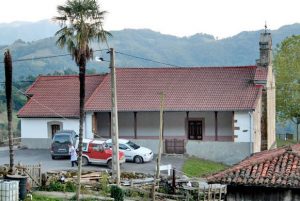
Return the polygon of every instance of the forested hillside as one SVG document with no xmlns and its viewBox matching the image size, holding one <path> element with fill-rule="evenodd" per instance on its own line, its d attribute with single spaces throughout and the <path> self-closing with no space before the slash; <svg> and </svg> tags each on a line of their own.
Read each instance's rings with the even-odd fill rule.
<svg viewBox="0 0 300 201">
<path fill-rule="evenodd" d="M 113 37 L 108 40 L 110 47 L 114 47 L 117 52 L 116 57 L 116 65 L 120 67 L 156 67 L 165 66 L 164 64 L 152 62 L 146 60 L 135 58 L 137 57 L 146 58 L 177 66 L 218 66 L 241 65 L 248 65 L 255 64 L 255 61 L 258 57 L 258 49 L 259 35 L 263 30 L 247 32 L 242 32 L 232 37 L 219 40 L 216 40 L 213 36 L 205 34 L 196 34 L 190 37 L 179 37 L 161 34 L 150 30 L 138 30 L 126 29 L 121 31 L 112 31 Z M 68 68 L 77 71 L 77 68 L 69 56 L 53 57 L 51 56 L 66 54 L 67 52 L 56 47 L 54 37 L 28 42 L 22 38 L 9 45 L 0 46 L 0 60 L 3 60 L 3 52 L 8 48 L 10 49 L 14 60 L 23 59 L 29 59 L 29 61 L 15 62 L 13 66 L 14 68 L 14 79 L 19 79 L 20 76 L 34 75 L 52 73 L 56 71 L 62 72 Z M 300 34 L 300 24 L 295 24 L 282 27 L 280 29 L 271 31 L 273 39 L 273 49 L 286 37 Z M 108 71 L 108 62 L 89 62 L 88 69 L 94 69 L 98 72 Z M 94 52 L 94 56 L 99 56 L 103 57 L 107 60 L 109 60 L 108 56 L 105 51 Z M 93 46 L 94 50 L 103 49 L 107 48 L 105 44 L 95 44 Z M 4 72 L 0 66 L 0 80 L 3 80 Z M 51 58 L 35 60 L 39 57 L 51 57 Z M 0 26 L 0 32 L 5 32 L 5 28 Z M 131 57 L 120 53 L 128 54 L 136 57 Z"/>
</svg>

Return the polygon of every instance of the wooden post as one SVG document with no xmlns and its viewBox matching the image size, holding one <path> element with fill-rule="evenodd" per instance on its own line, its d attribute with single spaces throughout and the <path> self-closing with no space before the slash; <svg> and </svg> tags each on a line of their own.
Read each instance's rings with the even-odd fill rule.
<svg viewBox="0 0 300 201">
<path fill-rule="evenodd" d="M 112 116 L 111 120 L 112 130 L 111 128 L 112 140 L 112 148 L 113 152 L 112 161 L 112 171 L 113 175 L 112 175 L 115 181 L 118 186 L 120 185 L 120 174 L 119 153 L 119 143 L 118 138 L 119 140 L 118 121 L 117 98 L 116 87 L 116 75 L 114 63 L 114 49 L 110 47 L 110 59 L 111 79 L 111 97 L 112 107 L 111 111 L 112 111 L 111 117 Z"/>
<path fill-rule="evenodd" d="M 153 183 L 152 192 L 152 200 L 155 201 L 155 192 L 157 182 L 159 185 L 158 179 L 159 181 L 160 171 L 160 165 L 162 149 L 162 144 L 163 126 L 163 118 L 164 100 L 164 94 L 162 91 L 160 94 L 160 127 L 159 142 L 159 146 L 157 162 L 156 173 Z"/>
<path fill-rule="evenodd" d="M 173 194 L 175 194 L 176 190 L 176 170 L 177 169 L 173 168 L 172 181 Z"/>
</svg>

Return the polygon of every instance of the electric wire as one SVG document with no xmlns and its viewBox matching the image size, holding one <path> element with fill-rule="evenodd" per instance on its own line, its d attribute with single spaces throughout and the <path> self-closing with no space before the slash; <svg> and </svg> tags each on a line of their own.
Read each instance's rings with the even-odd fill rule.
<svg viewBox="0 0 300 201">
<path fill-rule="evenodd" d="M 13 60 L 13 64 L 15 62 L 34 61 L 33 60 L 50 59 L 60 57 L 71 56 L 70 52 L 65 54 L 52 55 L 46 56 L 37 57 L 29 58 L 19 59 Z M 107 49 L 100 49 L 96 50 L 92 50 L 95 52 L 103 51 L 107 51 Z M 0 63 L 3 64 L 4 62 L 5 61 L 1 61 Z"/>
<path fill-rule="evenodd" d="M 172 64 L 159 61 L 151 59 L 138 56 L 133 55 L 126 53 L 118 51 L 115 51 L 116 53 L 122 55 L 134 58 L 143 60 L 152 62 L 165 65 L 167 66 L 176 67 L 182 67 L 177 65 Z"/>
<path fill-rule="evenodd" d="M 35 99 L 35 98 L 28 95 L 24 92 L 18 88 L 14 86 L 13 86 L 18 92 L 25 96 L 39 105 L 45 108 L 59 117 L 64 118 L 62 119 L 67 120 L 67 118 L 66 118 L 62 115 L 57 112 L 51 108 L 41 103 Z"/>
</svg>

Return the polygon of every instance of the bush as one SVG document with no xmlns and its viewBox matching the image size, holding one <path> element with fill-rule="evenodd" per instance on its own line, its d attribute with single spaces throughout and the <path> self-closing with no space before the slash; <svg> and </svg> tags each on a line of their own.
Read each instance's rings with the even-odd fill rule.
<svg viewBox="0 0 300 201">
<path fill-rule="evenodd" d="M 51 191 L 70 192 L 75 192 L 76 190 L 76 184 L 70 181 L 69 181 L 65 183 L 60 182 L 58 181 L 54 181 L 54 180 L 50 182 L 49 185 L 44 188 L 40 189 L 42 190 Z"/>
<path fill-rule="evenodd" d="M 123 190 L 118 186 L 114 185 L 112 186 L 111 187 L 111 197 L 115 199 L 115 201 L 124 201 L 124 194 Z"/>
<path fill-rule="evenodd" d="M 109 178 L 108 174 L 103 173 L 102 177 L 101 178 L 99 187 L 102 194 L 106 196 L 109 195 L 110 190 L 109 186 L 109 182 L 108 178 Z"/>
</svg>

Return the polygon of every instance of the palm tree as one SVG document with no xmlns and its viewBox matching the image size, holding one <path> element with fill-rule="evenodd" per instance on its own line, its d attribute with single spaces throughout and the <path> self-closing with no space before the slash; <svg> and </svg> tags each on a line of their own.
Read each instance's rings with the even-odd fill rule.
<svg viewBox="0 0 300 201">
<path fill-rule="evenodd" d="M 84 109 L 85 87 L 85 80 L 86 62 L 92 58 L 92 50 L 89 46 L 92 41 L 96 39 L 99 43 L 100 42 L 106 41 L 107 36 L 111 36 L 111 34 L 103 29 L 103 22 L 106 11 L 100 11 L 100 8 L 96 0 L 67 0 L 66 5 L 61 5 L 56 8 L 60 16 L 54 17 L 54 21 L 59 22 L 61 27 L 61 29 L 54 34 L 58 37 L 56 43 L 62 48 L 66 47 L 71 54 L 76 63 L 79 68 L 80 95 L 79 134 L 79 138 L 78 171 L 78 178 L 77 191 L 76 196 L 79 201 L 80 189 L 80 180 L 82 160 L 82 147 L 83 131 Z"/>
<path fill-rule="evenodd" d="M 13 172 L 14 161 L 13 142 L 12 122 L 12 60 L 11 55 L 9 50 L 7 50 L 4 54 L 5 74 L 5 89 L 6 93 L 7 109 L 8 127 L 9 147 L 9 154 L 10 160 L 9 173 L 12 174 Z"/>
</svg>

